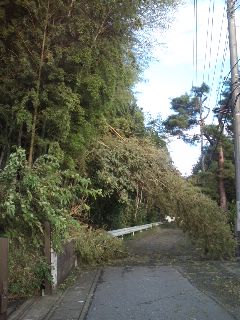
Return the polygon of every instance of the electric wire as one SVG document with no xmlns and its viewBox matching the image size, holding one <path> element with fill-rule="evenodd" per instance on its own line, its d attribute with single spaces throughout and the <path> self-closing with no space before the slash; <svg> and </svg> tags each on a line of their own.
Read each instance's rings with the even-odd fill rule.
<svg viewBox="0 0 240 320">
<path fill-rule="evenodd" d="M 203 83 L 205 79 L 206 61 L 207 54 L 208 40 L 209 30 L 210 20 L 211 8 L 211 4 L 212 0 L 210 0 L 208 12 L 207 30 L 206 37 L 205 51 L 204 58 L 204 62 L 203 77 Z"/>
<path fill-rule="evenodd" d="M 194 80 L 197 81 L 198 71 L 198 15 L 197 0 L 194 0 L 194 26 L 195 30 L 193 38 L 193 70 L 195 75 L 195 80 L 194 77 L 193 78 L 192 85 L 193 87 Z"/>
<path fill-rule="evenodd" d="M 217 92 L 216 97 L 216 99 L 213 110 L 217 105 L 219 100 L 219 95 L 221 94 L 223 86 L 224 86 L 225 81 L 226 77 L 223 77 L 223 74 L 225 66 L 227 52 L 228 44 L 228 36 L 226 32 L 226 34 L 224 48 L 222 57 L 221 62 L 222 60 L 221 67 L 219 74 L 219 82 L 216 91 L 215 90 L 213 91 Z M 209 98 L 208 99 L 208 107 L 210 107 L 210 106 L 213 90 L 212 90 L 213 86 L 213 80 L 212 82 L 211 89 Z"/>
<path fill-rule="evenodd" d="M 234 12 L 240 7 L 240 3 L 239 5 L 231 12 Z"/>
<path fill-rule="evenodd" d="M 195 10 L 196 8 L 195 24 L 195 29 L 196 45 L 195 53 L 196 65 L 196 84 L 198 80 L 198 3 L 197 1 L 199 0 L 195 0 L 196 2 L 196 6 Z"/>
<path fill-rule="evenodd" d="M 209 106 L 211 99 L 214 85 L 217 74 L 218 65 L 220 65 L 220 61 L 222 61 L 221 68 L 219 75 L 219 79 L 217 89 L 217 93 L 216 97 L 215 108 L 219 105 L 219 97 L 221 100 L 221 95 L 225 84 L 232 70 L 232 68 L 229 72 L 224 78 L 223 74 L 225 67 L 228 44 L 228 33 L 226 33 L 225 43 L 223 51 L 222 60 L 219 59 L 220 55 L 220 50 L 222 38 L 224 21 L 224 17 L 226 17 L 226 4 L 225 4 L 222 17 L 217 50 L 214 68 L 213 70 L 211 82 L 210 96 L 208 102 L 208 106 Z M 205 49 L 204 58 L 203 79 L 203 83 L 206 75 L 206 69 L 208 65 L 207 81 L 210 82 L 210 74 L 212 63 L 212 59 L 213 50 L 212 45 L 214 38 L 213 32 L 215 19 L 214 15 L 215 13 L 215 1 L 210 0 L 208 12 L 208 17 Z M 214 143 L 214 147 L 211 153 L 208 168 L 211 166 L 212 158 L 215 153 L 222 136 L 228 117 L 229 113 L 234 109 L 240 96 L 240 94 L 237 95 L 234 102 L 230 104 L 230 101 L 232 101 L 232 96 L 234 92 L 239 86 L 239 82 L 237 80 L 237 84 L 231 92 L 224 108 L 224 113 L 221 119 L 221 124 L 219 121 L 218 129 L 219 131 L 218 136 Z M 195 76 L 197 81 L 198 63 L 198 19 L 197 4 L 197 0 L 194 0 L 195 41 L 193 41 L 193 68 L 195 72 Z M 231 10 L 230 14 L 233 14 L 240 6 L 239 4 L 237 7 Z M 234 0 L 233 7 L 236 5 L 237 0 Z M 235 65 L 240 61 L 239 58 Z M 204 157 L 204 152 L 201 156 Z M 209 25 L 211 20 L 211 26 Z M 210 39 L 208 38 L 210 33 Z M 231 110 L 229 110 L 231 106 Z"/>
<path fill-rule="evenodd" d="M 217 50 L 216 56 L 214 69 L 213 74 L 212 80 L 210 88 L 210 97 L 211 97 L 212 90 L 215 79 L 217 68 L 219 58 L 220 48 L 221 41 L 222 39 L 223 27 L 225 15 L 225 9 L 226 9 L 224 5 L 223 13 L 222 17 L 220 30 L 219 37 L 218 45 Z M 208 106 L 209 108 L 210 100 L 210 99 L 208 101 Z"/>
<path fill-rule="evenodd" d="M 208 72 L 208 76 L 207 80 L 208 78 L 207 82 L 209 82 L 210 74 L 211 64 L 212 48 L 213 33 L 214 17 L 215 5 L 215 1 L 213 2 L 212 15 L 212 22 L 211 29 L 210 42 L 209 57 Z"/>
<path fill-rule="evenodd" d="M 193 33 L 193 39 L 192 50 L 192 54 L 193 74 L 192 82 L 192 86 L 193 88 L 195 73 L 195 33 Z M 195 23 L 195 0 L 194 0 L 194 5 L 193 14 L 194 18 L 193 16 L 193 20 Z"/>
<path fill-rule="evenodd" d="M 232 101 L 232 97 L 234 92 L 240 85 L 239 80 L 232 84 L 234 87 L 229 95 L 229 96 L 223 110 L 221 110 L 222 114 L 218 126 L 218 133 L 217 137 L 214 142 L 214 144 L 210 153 L 211 154 L 208 160 L 208 170 L 211 165 L 214 155 L 222 138 L 222 137 L 226 123 L 228 120 L 229 114 L 233 112 L 240 97 L 240 93 L 235 97 L 235 101 Z M 208 22 L 206 44 L 205 52 L 204 56 L 204 60 L 203 83 L 205 79 L 205 74 L 207 63 L 207 54 L 209 51 L 208 68 L 208 76 L 207 78 L 209 83 L 210 77 L 210 72 L 212 63 L 211 59 L 213 51 L 212 50 L 213 33 L 214 19 L 214 1 L 212 7 L 211 27 L 210 42 L 210 46 L 208 46 L 209 42 L 209 32 L 211 9 L 211 0 L 210 1 L 208 15 Z M 225 84 L 232 70 L 240 60 L 240 58 L 231 69 L 226 76 L 223 77 L 223 73 L 225 68 L 226 59 L 228 44 L 228 33 L 226 33 L 225 45 L 223 51 L 222 62 L 219 80 L 217 88 L 217 93 L 216 98 L 215 109 L 219 104 L 219 97 L 221 100 L 221 95 Z M 208 106 L 209 106 L 217 73 L 217 67 L 220 63 L 219 64 L 220 50 L 220 46 L 222 38 L 224 18 L 225 16 L 226 6 L 225 4 L 223 11 L 219 38 L 215 62 L 211 84 L 210 95 L 208 102 Z M 233 9 L 227 14 L 233 14 L 240 6 L 235 7 L 237 0 L 235 0 L 233 4 Z M 205 157 L 204 152 L 201 157 Z"/>
<path fill-rule="evenodd" d="M 216 108 L 218 104 L 219 98 L 219 94 L 220 96 L 222 91 L 226 80 L 227 80 L 228 75 L 224 77 L 223 76 L 224 66 L 225 68 L 226 57 L 228 45 L 228 35 L 226 32 L 225 44 L 223 53 L 222 62 L 219 78 L 219 82 L 217 90 L 216 99 L 214 106 L 214 108 Z M 209 102 L 210 104 L 210 100 L 209 98 Z"/>
<path fill-rule="evenodd" d="M 234 65 L 229 72 L 226 77 L 228 77 L 234 68 L 238 63 L 240 61 L 240 57 Z"/>
<path fill-rule="evenodd" d="M 233 14 L 240 6 L 239 4 L 235 9 L 234 7 L 236 4 L 238 0 L 235 0 L 232 4 L 233 9 L 231 10 L 230 14 Z"/>
</svg>

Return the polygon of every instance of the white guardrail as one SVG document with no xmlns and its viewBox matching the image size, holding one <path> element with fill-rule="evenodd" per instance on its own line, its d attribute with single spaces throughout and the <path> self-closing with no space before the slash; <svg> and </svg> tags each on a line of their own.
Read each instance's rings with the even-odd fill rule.
<svg viewBox="0 0 240 320">
<path fill-rule="evenodd" d="M 108 231 L 113 237 L 119 237 L 127 234 L 131 234 L 135 235 L 133 234 L 138 231 L 142 232 L 141 231 L 149 229 L 159 225 L 164 224 L 161 222 L 157 222 L 155 223 L 154 223 L 143 225 L 131 227 L 120 229 Z"/>
</svg>

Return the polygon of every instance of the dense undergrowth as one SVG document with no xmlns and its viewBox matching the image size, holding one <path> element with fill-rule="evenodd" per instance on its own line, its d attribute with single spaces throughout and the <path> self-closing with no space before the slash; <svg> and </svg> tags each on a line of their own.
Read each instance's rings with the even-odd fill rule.
<svg viewBox="0 0 240 320">
<path fill-rule="evenodd" d="M 46 262 L 42 253 L 40 249 L 33 245 L 26 239 L 19 242 L 15 239 L 10 241 L 9 260 L 9 296 L 10 300 L 24 298 L 40 294 L 40 289 L 42 285 L 45 278 L 51 280 L 50 268 Z"/>
<path fill-rule="evenodd" d="M 123 240 L 113 237 L 105 231 L 100 229 L 96 230 L 83 225 L 79 230 L 75 236 L 76 242 L 76 251 L 79 257 L 81 262 L 85 264 L 99 264 L 107 262 L 111 260 L 123 257 L 127 253 L 123 243 Z"/>
</svg>

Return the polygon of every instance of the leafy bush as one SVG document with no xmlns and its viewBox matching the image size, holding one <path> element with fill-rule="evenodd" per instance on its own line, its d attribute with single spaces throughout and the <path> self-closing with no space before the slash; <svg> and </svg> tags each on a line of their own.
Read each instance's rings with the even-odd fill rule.
<svg viewBox="0 0 240 320">
<path fill-rule="evenodd" d="M 9 289 L 10 299 L 19 298 L 24 298 L 39 294 L 40 288 L 45 278 L 51 281 L 51 273 L 49 265 L 46 262 L 39 249 L 39 248 L 31 246 L 29 242 L 23 241 L 19 242 L 15 241 L 10 241 L 9 262 Z"/>
<path fill-rule="evenodd" d="M 77 233 L 74 236 L 76 240 L 76 250 L 78 255 L 84 263 L 90 264 L 107 262 L 107 261 L 123 256 L 125 253 L 125 251 L 122 240 L 114 238 L 105 231 L 100 229 L 96 230 L 92 228 L 85 226 L 81 226 Z"/>
<path fill-rule="evenodd" d="M 32 168 L 27 164 L 25 151 L 19 148 L 15 153 L 11 154 L 10 158 L 4 169 L 0 171 L 0 226 L 4 226 L 5 232 L 13 239 L 24 237 L 28 237 L 37 246 L 41 245 L 43 236 L 43 225 L 45 221 L 49 221 L 52 227 L 53 233 L 53 244 L 55 249 L 59 249 L 63 240 L 69 236 L 69 228 L 76 222 L 72 216 L 78 217 L 88 210 L 87 199 L 90 195 L 93 198 L 101 194 L 101 191 L 92 189 L 90 185 L 90 180 L 81 177 L 75 172 L 61 170 L 58 158 L 51 154 L 42 156 L 36 160 Z M 71 211 L 74 206 L 74 212 Z"/>
</svg>

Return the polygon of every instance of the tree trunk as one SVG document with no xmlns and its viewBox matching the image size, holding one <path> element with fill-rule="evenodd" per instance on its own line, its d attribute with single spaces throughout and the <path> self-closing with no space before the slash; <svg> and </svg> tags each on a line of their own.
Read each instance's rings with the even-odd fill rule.
<svg viewBox="0 0 240 320">
<path fill-rule="evenodd" d="M 22 137 L 23 125 L 22 123 L 19 129 L 18 140 L 18 146 L 21 147 Z"/>
<path fill-rule="evenodd" d="M 219 201 L 220 205 L 221 208 L 226 211 L 227 209 L 227 202 L 226 193 L 225 189 L 223 172 L 224 168 L 224 154 L 222 146 L 222 144 L 220 143 L 218 151 L 218 166 L 219 170 L 218 179 L 219 197 Z"/>
<path fill-rule="evenodd" d="M 36 100 L 34 104 L 34 108 L 32 124 L 31 136 L 29 152 L 28 162 L 30 166 L 32 166 L 33 160 L 34 148 L 36 133 L 36 127 L 38 114 L 39 106 L 39 98 L 41 81 L 42 73 L 42 69 L 44 61 L 44 56 L 46 41 L 47 34 L 47 30 L 49 18 L 49 6 L 50 4 L 48 0 L 46 15 L 45 23 L 44 28 L 42 44 L 41 51 L 40 63 L 39 66 L 37 83 L 36 94 Z"/>
<path fill-rule="evenodd" d="M 46 129 L 46 123 L 47 123 L 46 119 L 43 120 L 42 128 L 41 137 L 43 141 L 45 139 Z M 47 144 L 45 143 L 41 149 L 42 153 L 45 154 L 47 153 Z"/>
<path fill-rule="evenodd" d="M 202 100 L 202 96 L 201 95 L 200 100 L 198 103 L 199 103 L 200 115 L 200 134 L 201 150 L 201 163 L 202 171 L 205 172 L 205 161 L 204 150 L 203 129 L 204 125 L 203 112 Z M 198 99 L 197 100 L 198 102 Z"/>
<path fill-rule="evenodd" d="M 5 153 L 6 146 L 3 146 L 0 157 L 0 167 L 1 169 L 2 165 Z"/>
</svg>

